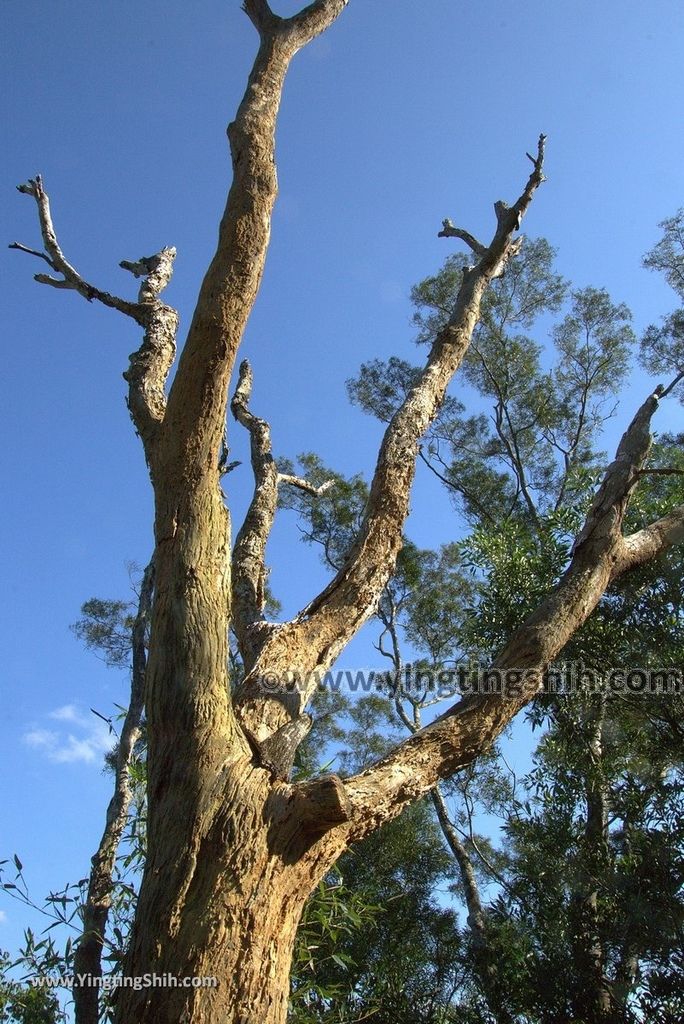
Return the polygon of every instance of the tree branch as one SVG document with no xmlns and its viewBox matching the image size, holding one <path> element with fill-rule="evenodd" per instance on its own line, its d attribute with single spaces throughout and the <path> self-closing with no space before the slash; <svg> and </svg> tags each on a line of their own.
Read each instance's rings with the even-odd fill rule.
<svg viewBox="0 0 684 1024">
<path fill-rule="evenodd" d="M 684 505 L 679 505 L 666 516 L 659 519 L 645 528 L 625 538 L 616 567 L 615 576 L 638 567 L 657 557 L 671 547 L 684 541 Z"/>
<path fill-rule="evenodd" d="M 291 18 L 278 18 L 265 0 L 245 0 L 243 8 L 260 32 L 260 44 L 243 97 L 233 122 L 228 127 L 233 177 L 220 227 L 217 249 L 202 282 L 196 307 L 169 397 L 164 459 L 169 481 L 182 494 L 196 486 L 198 465 L 217 465 L 225 418 L 226 395 L 237 351 L 261 281 L 270 234 L 271 216 L 277 193 L 275 157 L 275 127 L 286 73 L 293 55 L 315 35 L 327 28 L 346 6 L 346 0 L 319 0 Z"/>
<path fill-rule="evenodd" d="M 348 0 L 316 0 L 296 14 L 286 18 L 274 14 L 267 0 L 244 0 L 242 7 L 262 37 L 273 36 L 279 33 L 282 37 L 287 37 L 299 48 L 327 29 L 348 3 Z"/>
<path fill-rule="evenodd" d="M 122 261 L 120 265 L 142 279 L 137 302 L 130 302 L 97 288 L 84 279 L 66 258 L 59 244 L 52 219 L 48 195 L 40 175 L 18 187 L 19 192 L 32 196 L 36 201 L 41 232 L 46 252 L 34 250 L 15 242 L 9 247 L 43 259 L 61 278 L 43 274 L 34 275 L 35 281 L 55 288 L 73 290 L 89 301 L 95 300 L 135 320 L 144 330 L 143 342 L 139 349 L 131 355 L 129 367 L 124 376 L 129 385 L 128 405 L 135 425 L 143 441 L 148 462 L 153 462 L 153 445 L 157 427 L 163 420 L 166 403 L 165 390 L 166 379 L 175 356 L 175 341 L 178 324 L 178 313 L 160 301 L 159 295 L 171 278 L 176 252 L 175 248 L 165 248 L 153 256 L 144 258 L 136 262 Z"/>
<path fill-rule="evenodd" d="M 438 784 L 430 792 L 430 797 L 434 807 L 442 833 L 458 865 L 468 914 L 467 920 L 476 946 L 483 950 L 487 945 L 486 917 L 472 863 L 465 846 L 453 825 L 442 793 Z"/>
<path fill-rule="evenodd" d="M 661 398 L 668 396 L 672 391 L 684 378 L 684 369 L 681 372 L 677 374 L 673 380 L 666 386 L 661 390 Z"/>
<path fill-rule="evenodd" d="M 25 246 L 17 242 L 9 244 L 8 248 L 17 250 L 37 257 L 44 260 L 48 265 L 54 269 L 52 262 L 46 253 L 35 250 Z"/>
<path fill-rule="evenodd" d="M 261 36 L 272 33 L 283 20 L 273 13 L 267 0 L 244 0 L 242 8 L 248 16 Z"/>
<path fill-rule="evenodd" d="M 255 482 L 253 495 L 242 526 L 237 534 L 232 557 L 232 623 L 246 669 L 250 669 L 254 660 L 256 639 L 263 636 L 263 629 L 253 627 L 263 624 L 267 573 L 265 562 L 266 545 L 272 528 L 277 508 L 278 488 L 281 483 L 295 486 L 313 495 L 320 495 L 332 485 L 332 480 L 317 488 L 298 476 L 279 473 L 272 452 L 271 431 L 268 422 L 255 416 L 249 409 L 253 380 L 252 370 L 247 359 L 240 364 L 238 383 L 231 404 L 232 415 L 250 434 L 251 463 Z"/>
<path fill-rule="evenodd" d="M 66 259 L 59 245 L 51 216 L 49 197 L 44 188 L 41 176 L 37 174 L 36 178 L 16 187 L 18 191 L 33 197 L 37 205 L 41 232 L 46 251 L 42 253 L 27 248 L 15 242 L 9 247 L 35 255 L 44 260 L 56 272 L 63 275 L 63 280 L 57 280 L 47 275 L 35 275 L 37 281 L 59 287 L 75 290 L 89 301 L 96 299 L 108 307 L 116 309 L 142 324 L 137 304 L 119 298 L 101 290 L 88 283 Z"/>
<path fill-rule="evenodd" d="M 382 442 L 361 530 L 344 564 L 326 589 L 292 621 L 281 626 L 276 633 L 266 637 L 253 669 L 236 698 L 244 722 L 252 721 L 252 728 L 267 726 L 272 732 L 282 724 L 283 713 L 276 700 L 265 701 L 260 682 L 262 673 L 280 675 L 284 681 L 293 675 L 301 681 L 303 701 L 308 699 L 316 684 L 312 672 L 326 669 L 373 611 L 394 567 L 402 542 L 402 530 L 407 515 L 420 438 L 437 415 L 449 383 L 467 349 L 479 317 L 481 298 L 492 279 L 500 272 L 520 241 L 512 237 L 542 178 L 543 141 L 541 137 L 538 162 L 508 220 L 499 220 L 494 238 L 475 267 L 465 272 L 454 308 L 445 328 L 438 334 L 421 375 L 389 423 Z"/>
<path fill-rule="evenodd" d="M 297 40 L 297 45 L 301 47 L 326 30 L 346 7 L 348 0 L 315 0 L 297 14 L 284 20 L 285 25 Z"/>
<path fill-rule="evenodd" d="M 639 476 L 663 476 L 684 475 L 684 469 L 672 467 L 668 468 L 664 466 L 659 468 L 646 468 L 639 471 Z"/>
<path fill-rule="evenodd" d="M 229 515 L 221 489 L 222 461 L 228 389 L 238 347 L 260 285 L 270 233 L 272 211 L 277 192 L 275 160 L 275 128 L 286 72 L 300 41 L 281 24 L 276 30 L 263 32 L 242 100 L 228 130 L 233 176 L 218 234 L 217 247 L 200 287 L 196 306 L 170 391 L 158 439 L 152 475 L 154 485 L 157 588 L 153 618 L 154 645 L 150 656 L 147 709 L 150 725 L 149 792 L 164 795 L 158 804 L 150 803 L 150 836 L 164 815 L 156 819 L 151 811 L 164 805 L 165 798 L 197 809 L 208 796 L 207 780 L 220 770 L 230 749 L 249 759 L 249 745 L 234 716 L 229 677 L 228 632 L 231 614 L 231 552 Z M 259 607 L 258 558 L 248 572 L 251 604 L 242 614 L 245 622 Z M 193 823 L 188 818 L 173 838 L 180 850 L 192 833 Z M 265 4 L 251 3 L 250 9 L 263 25 L 268 16 Z M 181 771 L 177 765 L 203 764 L 200 775 Z"/>
<path fill-rule="evenodd" d="M 610 465 L 575 544 L 569 566 L 554 591 L 521 625 L 491 665 L 505 674 L 512 684 L 507 695 L 469 696 L 453 706 L 445 714 L 407 740 L 374 765 L 345 783 L 355 812 L 348 837 L 355 840 L 400 812 L 404 804 L 426 793 L 440 779 L 448 777 L 468 765 L 489 746 L 518 711 L 537 694 L 543 670 L 556 658 L 570 638 L 589 616 L 611 582 L 623 572 L 684 540 L 684 506 L 626 540 L 622 535 L 622 526 L 630 497 L 650 448 L 650 420 L 658 404 L 659 391 L 646 399 L 621 439 L 614 462 Z"/>
<path fill-rule="evenodd" d="M 455 237 L 460 239 L 466 243 L 477 256 L 481 258 L 486 252 L 486 247 L 481 243 L 469 232 L 454 225 L 449 218 L 443 220 L 443 229 L 438 233 L 438 237 Z"/>
<path fill-rule="evenodd" d="M 317 487 L 312 484 L 303 478 L 290 474 L 278 473 L 278 483 L 295 487 L 313 496 L 320 497 L 333 485 L 334 481 L 330 480 L 326 481 L 321 485 Z"/>
<path fill-rule="evenodd" d="M 254 492 L 243 523 L 237 535 L 232 556 L 232 623 L 245 665 L 250 667 L 254 657 L 251 630 L 255 623 L 263 621 L 267 572 L 265 564 L 266 545 L 274 521 L 277 505 L 278 470 L 272 454 L 270 427 L 268 423 L 252 414 L 249 409 L 253 379 L 251 368 L 246 359 L 240 365 L 238 382 L 231 404 L 232 415 L 249 431 L 251 463 L 254 477 Z"/>
</svg>

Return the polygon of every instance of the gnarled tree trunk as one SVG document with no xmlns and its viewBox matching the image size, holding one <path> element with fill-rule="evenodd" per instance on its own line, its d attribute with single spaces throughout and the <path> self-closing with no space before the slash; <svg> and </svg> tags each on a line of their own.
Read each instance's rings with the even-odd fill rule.
<svg viewBox="0 0 684 1024">
<path fill-rule="evenodd" d="M 304 902 L 317 882 L 347 846 L 377 828 L 444 778 L 471 762 L 538 690 L 540 673 L 587 618 L 614 577 L 684 538 L 684 510 L 680 508 L 632 537 L 622 537 L 623 518 L 650 444 L 649 423 L 661 395 L 649 396 L 627 431 L 577 541 L 571 563 L 555 591 L 518 630 L 496 660 L 496 668 L 527 671 L 517 697 L 471 697 L 460 702 L 364 772 L 343 782 L 331 776 L 292 786 L 288 769 L 309 722 L 304 709 L 316 686 L 316 672 L 325 671 L 370 615 L 393 569 L 401 543 L 420 438 L 434 418 L 472 337 L 484 292 L 522 243 L 519 225 L 543 179 L 544 139 L 541 135 L 529 178 L 514 205 L 495 203 L 496 229 L 487 246 L 446 220 L 441 236 L 461 238 L 473 253 L 448 324 L 436 338 L 422 373 L 387 428 L 379 454 L 365 518 L 345 565 L 321 594 L 287 624 L 265 622 L 263 604 L 264 550 L 274 516 L 278 486 L 307 484 L 274 473 L 267 425 L 249 413 L 248 371 L 244 370 L 232 410 L 251 433 L 255 491 L 231 566 L 231 530 L 221 488 L 227 391 L 238 347 L 261 280 L 276 189 L 274 131 L 284 77 L 293 54 L 338 17 L 347 0 L 315 0 L 290 19 L 275 16 L 266 0 L 245 0 L 243 7 L 259 32 L 260 45 L 243 101 L 229 130 L 234 175 L 213 256 L 167 400 L 165 383 L 174 358 L 178 317 L 158 296 L 170 278 L 175 250 L 121 265 L 143 281 L 135 303 L 99 290 L 78 273 L 59 247 L 41 178 L 19 187 L 37 202 L 45 251 L 38 254 L 58 276 L 37 274 L 39 282 L 76 291 L 136 319 L 145 335 L 127 370 L 130 412 L 144 447 L 155 495 L 155 588 L 146 683 L 148 735 L 148 855 L 125 973 L 140 986 L 121 988 L 116 1005 L 120 1024 L 284 1024 L 294 935 Z M 233 619 L 248 677 L 232 696 L 226 638 Z M 217 988 L 194 987 L 183 979 L 217 978 Z M 144 985 L 153 973 L 167 985 Z"/>
</svg>

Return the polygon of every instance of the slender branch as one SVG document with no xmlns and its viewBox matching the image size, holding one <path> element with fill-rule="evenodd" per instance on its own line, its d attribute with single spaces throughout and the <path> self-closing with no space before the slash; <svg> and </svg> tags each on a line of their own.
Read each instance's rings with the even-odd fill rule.
<svg viewBox="0 0 684 1024">
<path fill-rule="evenodd" d="M 44 260 L 48 265 L 54 269 L 52 262 L 46 253 L 35 250 L 25 246 L 17 242 L 9 244 L 8 248 L 17 250 L 37 257 Z"/>
<path fill-rule="evenodd" d="M 684 475 L 684 469 L 671 467 L 669 468 L 647 468 L 640 470 L 638 475 L 641 477 L 646 476 L 661 476 Z"/>
<path fill-rule="evenodd" d="M 681 372 L 677 374 L 673 380 L 667 386 L 662 388 L 661 393 L 661 398 L 668 396 L 672 391 L 684 378 L 684 369 Z"/>
<path fill-rule="evenodd" d="M 143 441 L 148 461 L 151 465 L 154 457 L 153 444 L 158 426 L 163 420 L 166 405 L 165 392 L 166 378 L 175 357 L 175 342 L 178 325 L 178 312 L 160 301 L 159 295 L 171 278 L 176 252 L 175 248 L 166 248 L 154 255 L 134 262 L 122 261 L 120 265 L 142 279 L 137 302 L 128 301 L 96 287 L 83 278 L 65 256 L 59 244 L 52 218 L 49 198 L 40 175 L 17 188 L 20 192 L 32 196 L 36 201 L 41 232 L 46 251 L 42 253 L 15 242 L 9 247 L 43 259 L 61 278 L 43 274 L 34 275 L 35 281 L 59 289 L 74 290 L 89 301 L 95 300 L 135 320 L 144 330 L 143 342 L 139 349 L 131 355 L 129 367 L 124 376 L 129 385 L 128 403 L 133 421 Z"/>
<path fill-rule="evenodd" d="M 273 731 L 282 725 L 283 713 L 276 700 L 265 701 L 261 686 L 261 673 L 295 676 L 304 681 L 302 697 L 308 699 L 315 686 L 312 670 L 327 668 L 372 612 L 392 572 L 402 543 L 403 526 L 406 519 L 420 438 L 436 417 L 452 377 L 463 359 L 479 317 L 481 300 L 487 286 L 503 268 L 520 241 L 512 236 L 542 179 L 543 143 L 540 139 L 539 161 L 507 219 L 499 219 L 494 237 L 476 266 L 465 273 L 447 326 L 438 334 L 422 373 L 388 425 L 380 449 L 363 523 L 346 561 L 328 586 L 293 620 L 266 637 L 254 667 L 236 697 L 243 723 L 252 720 L 252 728 L 263 727 Z"/>
<path fill-rule="evenodd" d="M 74 974 L 96 978 L 102 975 L 101 957 L 114 884 L 113 874 L 117 851 L 126 822 L 131 796 L 129 773 L 136 743 L 141 733 L 141 722 L 144 703 L 146 660 L 146 640 L 154 587 L 154 565 L 152 560 L 145 570 L 142 581 L 137 612 L 132 632 L 132 666 L 130 699 L 116 753 L 114 792 L 108 806 L 104 831 L 97 850 L 93 857 L 86 901 L 82 910 L 83 930 L 75 953 Z M 98 988 L 94 985 L 75 985 L 73 992 L 77 1024 L 99 1024 Z"/>
<path fill-rule="evenodd" d="M 40 273 L 34 275 L 34 280 L 38 283 L 44 284 L 52 287 L 56 289 L 69 290 L 75 290 L 73 284 L 67 280 L 54 278 L 50 275 Z M 95 296 L 93 295 L 87 295 L 85 296 L 90 302 Z"/>
<path fill-rule="evenodd" d="M 491 513 L 482 502 L 479 501 L 478 497 L 470 492 L 463 486 L 458 481 L 452 480 L 443 474 L 438 470 L 424 453 L 422 446 L 418 453 L 420 458 L 432 473 L 449 488 L 460 494 L 469 504 L 476 508 L 479 514 L 491 524 L 495 521 Z M 437 452 L 430 452 L 430 456 L 435 458 L 447 469 L 446 465 L 444 461 Z"/>
<path fill-rule="evenodd" d="M 52 220 L 49 197 L 44 188 L 41 176 L 36 177 L 17 187 L 18 192 L 34 197 L 37 205 L 41 232 L 46 252 L 40 253 L 14 242 L 11 247 L 37 256 L 45 260 L 55 272 L 63 275 L 63 280 L 57 280 L 47 275 L 36 275 L 35 279 L 40 282 L 63 288 L 75 290 L 89 301 L 97 300 L 109 307 L 118 310 L 143 325 L 138 304 L 127 301 L 97 288 L 86 281 L 66 259 L 59 245 Z"/>
<path fill-rule="evenodd" d="M 255 416 L 249 409 L 253 380 L 252 370 L 246 359 L 240 365 L 238 382 L 231 404 L 232 415 L 250 434 L 250 456 L 254 479 L 254 492 L 243 523 L 237 535 L 232 556 L 232 623 L 245 665 L 249 668 L 254 658 L 251 626 L 263 620 L 267 572 L 265 562 L 266 545 L 273 525 L 277 506 L 278 472 L 272 453 L 270 426 L 266 421 Z"/>
<path fill-rule="evenodd" d="M 443 795 L 438 784 L 429 792 L 442 833 L 458 864 L 468 912 L 468 923 L 476 945 L 483 949 L 487 944 L 486 921 L 485 913 L 471 860 L 465 847 L 451 821 Z"/>
<path fill-rule="evenodd" d="M 334 481 L 330 479 L 317 487 L 312 484 L 303 478 L 290 474 L 278 473 L 278 484 L 283 484 L 295 487 L 313 496 L 320 497 L 333 485 Z"/>
<path fill-rule="evenodd" d="M 402 658 L 397 627 L 397 611 L 395 603 L 390 596 L 389 603 L 389 615 L 385 616 L 378 614 L 384 626 L 379 643 L 380 650 L 392 661 L 396 683 L 394 693 L 394 704 L 395 710 L 402 723 L 411 734 L 420 727 L 420 711 L 418 703 L 408 696 L 413 709 L 413 720 L 408 716 L 402 699 L 406 696 L 402 681 L 403 658 Z M 385 652 L 382 646 L 382 637 L 386 631 L 390 635 L 392 646 L 391 652 Z"/>
<path fill-rule="evenodd" d="M 272 452 L 271 430 L 268 422 L 254 415 L 249 408 L 254 376 L 248 361 L 244 359 L 240 366 L 238 383 L 231 404 L 232 415 L 249 432 L 251 462 L 254 478 L 254 492 L 242 526 L 237 534 L 232 557 L 232 606 L 233 626 L 247 672 L 254 661 L 256 639 L 262 635 L 266 594 L 267 571 L 265 561 L 266 546 L 276 514 L 279 484 L 285 484 L 296 487 L 316 496 L 323 494 L 334 482 L 329 480 L 318 488 L 296 475 L 279 473 Z"/>
<path fill-rule="evenodd" d="M 455 237 L 465 242 L 480 259 L 487 251 L 486 247 L 481 243 L 469 232 L 454 225 L 449 218 L 443 220 L 443 229 L 438 233 L 438 237 Z"/>
</svg>

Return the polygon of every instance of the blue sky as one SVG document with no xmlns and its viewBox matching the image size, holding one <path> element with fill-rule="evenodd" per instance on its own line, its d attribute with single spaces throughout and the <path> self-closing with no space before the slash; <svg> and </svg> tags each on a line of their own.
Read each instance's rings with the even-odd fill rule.
<svg viewBox="0 0 684 1024">
<path fill-rule="evenodd" d="M 344 383 L 365 359 L 396 354 L 415 360 L 408 296 L 411 284 L 437 269 L 455 243 L 435 237 L 444 216 L 485 238 L 492 228 L 492 202 L 518 195 L 539 131 L 548 133 L 547 178 L 524 225 L 526 233 L 547 236 L 559 251 L 559 269 L 577 284 L 603 286 L 633 309 L 637 331 L 674 307 L 674 297 L 658 278 L 640 268 L 640 257 L 658 238 L 657 223 L 684 203 L 681 123 L 684 9 L 678 0 L 468 2 L 457 0 L 352 0 L 336 26 L 295 59 L 287 82 L 278 134 L 279 195 L 265 280 L 243 347 L 255 367 L 254 411 L 271 419 L 276 451 L 292 456 L 313 448 L 343 473 L 371 469 L 381 429 L 347 404 Z M 150 552 L 151 498 L 142 454 L 128 417 L 121 374 L 138 339 L 134 326 L 112 312 L 33 283 L 34 260 L 4 248 L 0 267 L 5 330 L 2 379 L 4 514 L 0 621 L 4 635 L 0 855 L 20 853 L 36 896 L 84 874 L 99 833 L 110 783 L 101 775 L 102 724 L 89 713 L 125 700 L 125 681 L 79 648 L 68 628 L 86 597 L 127 595 L 129 559 L 144 564 Z M 130 295 L 130 279 L 117 265 L 172 243 L 178 249 L 175 278 L 166 294 L 188 324 L 201 275 L 211 254 L 230 173 L 225 128 L 239 100 L 255 46 L 255 33 L 235 0 L 116 2 L 4 0 L 0 8 L 3 124 L 0 218 L 5 241 L 39 244 L 34 204 L 13 187 L 40 171 L 52 196 L 55 222 L 67 256 L 94 284 Z M 298 544 L 295 521 L 282 515 L 269 551 L 274 590 L 291 613 L 312 596 L 324 578 L 315 555 Z M 425 547 L 452 538 L 458 530 L 447 497 L 420 472 L 409 532 Z M 0 904 L 0 948 L 14 946 L 25 916 L 9 902 Z M 638 370 L 615 424 L 618 430 L 645 395 L 650 383 Z M 250 483 L 246 464 L 229 478 L 238 523 Z M 360 638 L 345 659 L 367 664 L 368 643 Z M 659 413 L 658 429 L 675 424 L 680 411 L 671 406 Z M 245 459 L 245 439 L 233 428 L 233 457 Z M 273 6 L 285 15 L 297 7 L 290 2 Z"/>
</svg>

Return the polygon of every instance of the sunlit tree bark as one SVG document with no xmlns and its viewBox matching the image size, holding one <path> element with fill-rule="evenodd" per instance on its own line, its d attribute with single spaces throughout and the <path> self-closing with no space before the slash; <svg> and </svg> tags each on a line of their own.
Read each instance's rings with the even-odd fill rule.
<svg viewBox="0 0 684 1024">
<path fill-rule="evenodd" d="M 175 356 L 178 317 L 159 297 L 171 274 L 174 249 L 121 265 L 143 281 L 137 301 L 122 300 L 91 285 L 69 264 L 56 239 L 46 188 L 38 177 L 19 187 L 36 201 L 45 251 L 15 245 L 47 262 L 51 271 L 36 280 L 115 308 L 140 324 L 145 336 L 127 371 L 129 409 L 149 467 L 155 502 L 155 586 L 146 677 L 148 745 L 148 854 L 125 973 L 130 976 L 214 977 L 217 987 L 124 988 L 117 999 L 119 1024 L 282 1024 L 286 1017 L 289 969 L 298 919 L 310 891 L 344 850 L 479 755 L 538 689 L 539 675 L 591 613 L 612 579 L 684 538 L 684 511 L 680 508 L 631 538 L 622 536 L 623 517 L 650 444 L 649 425 L 660 395 L 648 397 L 625 434 L 575 545 L 571 562 L 557 588 L 514 634 L 496 659 L 496 667 L 528 669 L 528 680 L 517 698 L 473 697 L 461 701 L 370 768 L 344 781 L 332 775 L 293 786 L 287 772 L 308 722 L 304 709 L 316 686 L 316 673 L 326 669 L 372 613 L 400 550 L 420 439 L 435 417 L 472 337 L 484 292 L 522 245 L 519 226 L 543 178 L 544 136 L 540 137 L 528 179 L 514 203 L 495 203 L 495 230 L 488 244 L 446 221 L 441 235 L 463 241 L 472 253 L 448 322 L 435 339 L 422 372 L 385 431 L 360 532 L 341 570 L 302 612 L 284 624 L 267 623 L 263 609 L 263 560 L 279 482 L 271 464 L 267 425 L 250 414 L 246 368 L 233 401 L 233 414 L 251 434 L 256 493 L 236 547 L 231 587 L 231 529 L 221 485 L 228 386 L 239 346 L 262 276 L 276 191 L 274 136 L 283 83 L 291 58 L 342 13 L 347 0 L 316 0 L 289 19 L 274 15 L 266 0 L 245 0 L 244 9 L 259 33 L 259 46 L 243 100 L 228 130 L 234 175 L 220 225 L 217 249 L 205 276 L 170 389 L 166 381 Z M 234 693 L 228 675 L 228 628 L 234 621 L 248 675 Z"/>
</svg>

